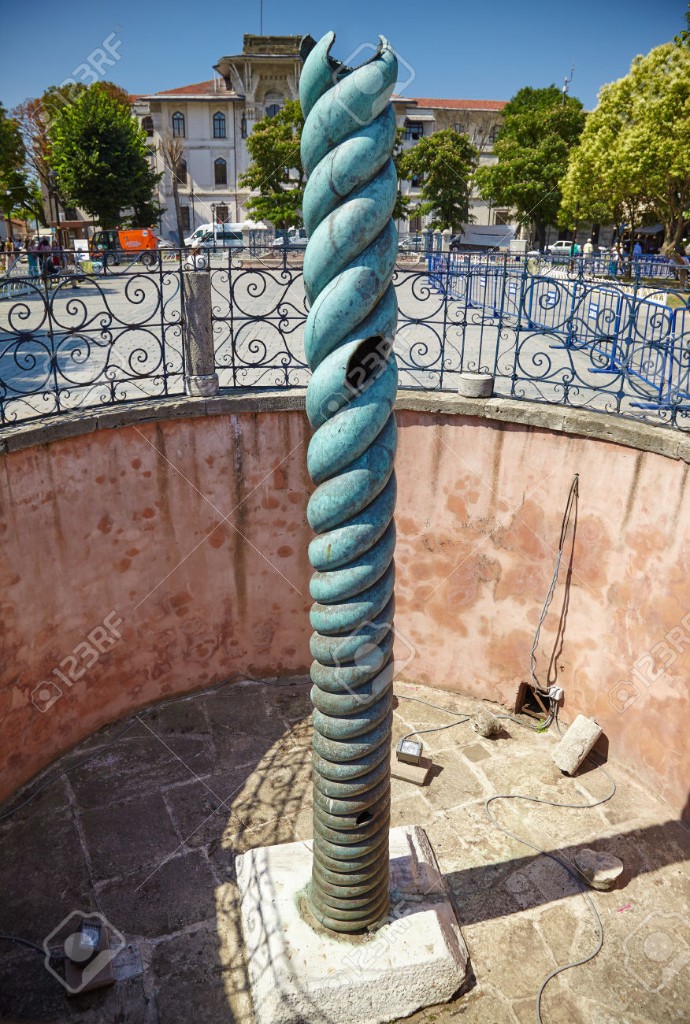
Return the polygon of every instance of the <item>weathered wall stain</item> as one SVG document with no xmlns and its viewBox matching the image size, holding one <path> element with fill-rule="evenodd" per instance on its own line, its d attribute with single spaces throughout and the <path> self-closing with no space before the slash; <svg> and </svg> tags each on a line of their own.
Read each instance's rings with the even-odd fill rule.
<svg viewBox="0 0 690 1024">
<path fill-rule="evenodd" d="M 5 795 L 86 734 L 162 697 L 214 684 L 238 672 L 261 676 L 305 672 L 310 662 L 306 503 L 310 486 L 305 465 L 309 431 L 302 411 L 220 415 L 192 420 L 175 419 L 85 435 L 0 456 L 0 760 Z M 683 806 L 690 786 L 690 756 L 684 733 L 690 706 L 690 616 L 690 579 L 690 515 L 685 501 L 687 466 L 659 455 L 515 424 L 406 411 L 399 413 L 397 611 L 403 679 L 510 702 L 528 673 L 531 642 L 554 566 L 563 510 L 574 471 L 580 473 L 580 499 L 569 602 L 560 636 L 568 549 L 538 652 L 538 675 L 545 677 L 556 647 L 558 681 L 566 689 L 565 721 L 581 712 L 595 716 L 610 739 L 610 755 L 638 768 L 671 804 Z M 124 637 L 76 681 L 44 715 L 31 704 L 31 691 L 54 671 L 95 625 L 117 607 Z M 616 705 L 624 683 L 634 698 L 624 709 Z"/>
</svg>

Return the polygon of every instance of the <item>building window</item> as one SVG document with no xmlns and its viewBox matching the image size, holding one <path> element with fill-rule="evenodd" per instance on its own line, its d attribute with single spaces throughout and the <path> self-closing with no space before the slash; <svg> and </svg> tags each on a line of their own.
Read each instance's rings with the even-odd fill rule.
<svg viewBox="0 0 690 1024">
<path fill-rule="evenodd" d="M 154 130 L 153 119 L 149 116 L 142 117 L 141 126 L 145 133 L 147 137 L 151 138 L 154 134 Z"/>
<path fill-rule="evenodd" d="M 183 232 L 189 232 L 191 227 L 190 216 L 190 210 L 189 206 L 181 206 L 180 209 L 181 225 Z M 180 239 L 180 244 L 182 241 Z"/>
<path fill-rule="evenodd" d="M 510 210 L 495 210 L 495 225 L 508 225 L 510 222 Z"/>
<path fill-rule="evenodd" d="M 183 186 L 187 186 L 187 164 L 185 159 L 182 159 L 177 162 L 175 173 L 175 177 L 178 183 Z"/>
<path fill-rule="evenodd" d="M 270 92 L 266 94 L 264 101 L 265 117 L 274 117 L 279 113 L 283 105 L 283 97 L 278 93 Z"/>
<path fill-rule="evenodd" d="M 214 162 L 214 177 L 215 185 L 218 186 L 227 185 L 227 164 L 224 158 L 217 158 Z"/>
<path fill-rule="evenodd" d="M 408 121 L 405 126 L 403 137 L 405 141 L 416 141 L 424 136 L 424 127 L 423 122 L 412 122 Z"/>
<path fill-rule="evenodd" d="M 219 204 L 216 208 L 216 223 L 222 223 L 227 222 L 229 214 L 228 206 L 224 204 Z"/>
<path fill-rule="evenodd" d="M 172 131 L 173 137 L 185 137 L 185 116 L 179 111 L 172 114 Z"/>
<path fill-rule="evenodd" d="M 225 115 L 220 112 L 216 112 L 213 116 L 213 137 L 222 139 L 226 138 L 226 122 Z"/>
<path fill-rule="evenodd" d="M 497 124 L 497 125 L 492 126 L 490 133 L 489 139 L 491 146 L 497 141 L 501 126 Z"/>
</svg>

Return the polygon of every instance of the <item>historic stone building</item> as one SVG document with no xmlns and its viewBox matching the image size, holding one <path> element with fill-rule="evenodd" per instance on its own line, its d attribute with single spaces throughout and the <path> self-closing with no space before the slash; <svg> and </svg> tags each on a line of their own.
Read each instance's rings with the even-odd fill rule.
<svg viewBox="0 0 690 1024">
<path fill-rule="evenodd" d="M 214 77 L 207 81 L 133 98 L 133 110 L 151 139 L 152 158 L 158 170 L 163 172 L 159 198 L 164 210 L 160 223 L 164 237 L 178 241 L 170 172 L 165 168 L 160 153 L 160 143 L 168 134 L 184 139 L 184 158 L 178 174 L 184 232 L 211 220 L 242 221 L 246 219 L 245 204 L 250 191 L 239 186 L 239 179 L 249 162 L 246 140 L 257 121 L 278 111 L 287 100 L 298 98 L 300 36 L 267 36 L 245 35 L 241 54 L 221 57 L 214 68 Z M 499 126 L 504 101 L 396 97 L 393 101 L 399 125 L 404 128 L 404 145 L 412 145 L 425 135 L 449 127 L 468 134 L 481 153 L 481 162 L 493 161 L 492 148 Z M 507 223 L 507 210 L 492 209 L 475 195 L 472 204 L 472 223 L 481 226 Z M 403 232 L 418 230 L 424 225 L 419 217 L 399 225 Z M 404 189 L 415 195 L 415 183 L 404 183 Z"/>
</svg>

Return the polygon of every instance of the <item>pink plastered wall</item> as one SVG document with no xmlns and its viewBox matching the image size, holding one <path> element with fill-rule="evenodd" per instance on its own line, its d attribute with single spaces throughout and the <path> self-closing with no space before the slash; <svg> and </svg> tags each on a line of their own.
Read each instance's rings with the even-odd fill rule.
<svg viewBox="0 0 690 1024">
<path fill-rule="evenodd" d="M 0 685 L 2 794 L 7 795 L 79 740 L 103 725 L 166 696 L 212 685 L 236 673 L 266 676 L 306 672 L 309 664 L 308 581 L 306 503 L 310 487 L 305 465 L 309 431 L 304 413 L 292 411 L 175 419 L 105 430 L 0 456 Z M 572 533 L 568 535 L 560 576 L 538 650 L 538 676 L 565 688 L 564 720 L 580 712 L 594 716 L 605 730 L 611 757 L 635 767 L 675 809 L 684 807 L 690 785 L 690 758 L 684 738 L 690 703 L 690 606 L 687 465 L 660 455 L 544 429 L 477 418 L 399 411 L 397 595 L 398 647 L 402 679 L 512 703 L 521 680 L 528 679 L 530 646 L 555 564 L 562 515 L 574 472 L 579 473 L 580 495 L 567 601 L 566 592 Z M 62 690 L 57 700 L 41 712 L 31 698 L 46 679 Z M 108 616 L 122 638 L 105 641 L 97 630 Z M 102 643 L 96 661 L 90 634 Z"/>
</svg>

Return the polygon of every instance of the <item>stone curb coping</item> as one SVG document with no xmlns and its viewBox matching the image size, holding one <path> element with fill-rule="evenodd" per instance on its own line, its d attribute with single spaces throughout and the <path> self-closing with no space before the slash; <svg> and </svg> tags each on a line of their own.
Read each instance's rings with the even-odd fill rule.
<svg viewBox="0 0 690 1024">
<path fill-rule="evenodd" d="M 395 409 L 436 415 L 473 417 L 584 437 L 617 444 L 690 463 L 690 436 L 677 430 L 585 409 L 571 408 L 493 396 L 489 398 L 465 398 L 454 392 L 420 391 L 399 391 Z M 233 414 L 304 411 L 306 389 L 289 389 L 259 390 L 252 388 L 206 397 L 159 398 L 107 408 L 82 410 L 42 421 L 0 429 L 0 455 L 102 430 L 156 421 Z"/>
</svg>

